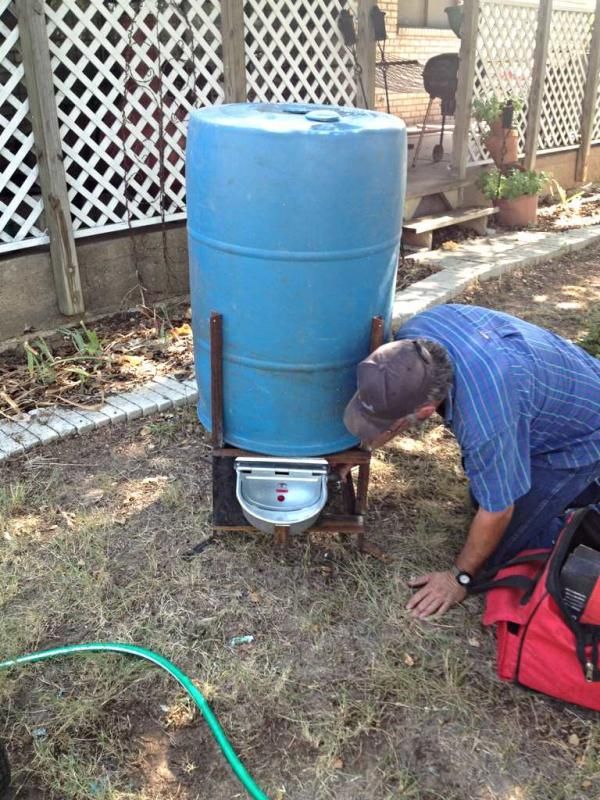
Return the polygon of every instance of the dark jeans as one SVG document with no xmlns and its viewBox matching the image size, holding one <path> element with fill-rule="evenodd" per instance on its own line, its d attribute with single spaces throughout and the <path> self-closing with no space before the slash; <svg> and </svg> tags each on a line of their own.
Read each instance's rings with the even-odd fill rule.
<svg viewBox="0 0 600 800">
<path fill-rule="evenodd" d="M 485 568 L 501 564 L 508 560 L 524 549 L 551 547 L 555 542 L 564 522 L 565 509 L 600 503 L 600 463 L 576 469 L 560 470 L 536 466 L 532 467 L 532 485 L 530 491 L 515 502 L 513 516 L 498 546 L 486 564 Z"/>
</svg>

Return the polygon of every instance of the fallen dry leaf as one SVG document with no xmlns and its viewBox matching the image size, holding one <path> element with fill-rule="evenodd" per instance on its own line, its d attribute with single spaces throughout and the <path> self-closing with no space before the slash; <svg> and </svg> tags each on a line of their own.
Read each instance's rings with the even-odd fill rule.
<svg viewBox="0 0 600 800">
<path fill-rule="evenodd" d="M 579 745 L 580 741 L 579 737 L 575 734 L 574 733 L 570 735 L 568 740 L 569 744 L 575 747 Z"/>
<path fill-rule="evenodd" d="M 143 359 L 141 356 L 125 355 L 120 355 L 116 357 L 120 364 L 125 365 L 136 367 L 142 363 Z"/>
<path fill-rule="evenodd" d="M 172 338 L 186 337 L 192 335 L 192 329 L 189 323 L 183 323 L 181 326 L 172 328 L 169 333 Z"/>
<path fill-rule="evenodd" d="M 60 510 L 60 514 L 63 518 L 68 528 L 73 529 L 75 526 L 73 514 L 62 510 Z"/>
<path fill-rule="evenodd" d="M 409 654 L 405 653 L 403 658 L 403 662 L 406 666 L 410 667 L 414 666 L 415 662 L 413 657 Z"/>
<path fill-rule="evenodd" d="M 105 492 L 100 489 L 92 489 L 87 492 L 83 495 L 83 499 L 84 503 L 89 504 L 99 502 L 104 496 Z"/>
<path fill-rule="evenodd" d="M 372 542 L 364 539 L 362 546 L 362 552 L 371 556 L 385 563 L 390 563 L 392 560 L 391 556 L 390 556 L 378 546 Z"/>
</svg>

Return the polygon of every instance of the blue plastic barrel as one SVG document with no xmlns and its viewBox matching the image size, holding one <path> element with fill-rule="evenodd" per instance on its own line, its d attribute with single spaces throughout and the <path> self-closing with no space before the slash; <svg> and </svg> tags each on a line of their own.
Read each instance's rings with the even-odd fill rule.
<svg viewBox="0 0 600 800">
<path fill-rule="evenodd" d="M 210 430 L 210 375 L 209 320 L 212 311 L 223 315 L 224 359 L 224 434 L 228 444 L 270 455 L 303 456 L 333 453 L 357 444 L 342 422 L 343 409 L 355 390 L 357 363 L 368 354 L 372 316 L 382 315 L 389 330 L 399 250 L 406 172 L 406 133 L 403 121 L 385 114 L 342 107 L 287 104 L 231 104 L 194 111 L 190 117 L 186 159 L 188 231 L 193 328 L 200 422 Z"/>
</svg>

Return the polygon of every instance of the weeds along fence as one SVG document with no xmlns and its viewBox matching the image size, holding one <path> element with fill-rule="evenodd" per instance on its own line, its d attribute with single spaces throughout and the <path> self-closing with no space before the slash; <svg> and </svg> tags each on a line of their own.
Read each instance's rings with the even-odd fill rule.
<svg viewBox="0 0 600 800">
<path fill-rule="evenodd" d="M 374 44 L 367 39 L 367 2 L 356 0 L 345 4 L 335 0 L 53 0 L 0 0 L 0 254 L 49 243 L 59 307 L 66 314 L 83 312 L 75 239 L 185 219 L 185 144 L 187 120 L 192 109 L 229 101 L 294 101 L 360 105 L 354 57 L 364 62 L 363 79 L 368 78 L 371 60 L 374 74 Z M 344 47 L 336 20 L 343 4 L 356 15 L 359 40 L 354 54 Z"/>
<path fill-rule="evenodd" d="M 598 76 L 600 45 L 600 3 L 547 0 L 465 0 L 465 24 L 461 46 L 461 69 L 458 104 L 460 110 L 471 107 L 473 99 L 485 100 L 492 96 L 520 98 L 525 109 L 517 116 L 520 150 L 526 166 L 533 168 L 537 154 L 579 150 L 577 176 L 582 181 L 585 177 L 590 145 L 600 143 L 600 95 L 598 91 Z M 491 160 L 482 140 L 482 133 L 477 123 L 468 114 L 462 123 L 466 127 L 462 151 L 455 153 L 455 165 L 464 171 L 467 167 L 485 164 Z"/>
</svg>

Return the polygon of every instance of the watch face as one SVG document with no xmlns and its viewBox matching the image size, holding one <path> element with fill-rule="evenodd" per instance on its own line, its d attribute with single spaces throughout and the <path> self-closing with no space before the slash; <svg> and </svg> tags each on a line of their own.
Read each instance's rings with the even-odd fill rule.
<svg viewBox="0 0 600 800">
<path fill-rule="evenodd" d="M 460 584 L 465 586 L 470 584 L 471 582 L 471 577 L 469 574 L 465 573 L 460 573 L 457 577 L 458 580 Z"/>
</svg>

